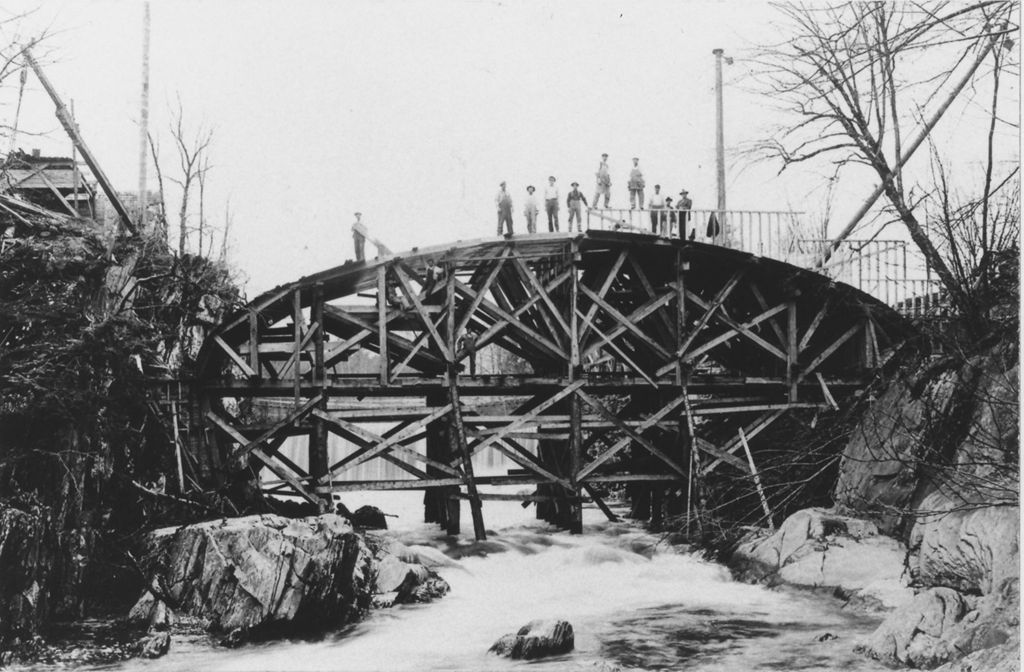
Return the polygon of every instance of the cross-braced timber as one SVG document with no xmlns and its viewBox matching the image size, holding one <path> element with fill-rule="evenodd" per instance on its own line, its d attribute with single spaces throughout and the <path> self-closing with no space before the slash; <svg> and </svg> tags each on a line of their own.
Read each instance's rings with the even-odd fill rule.
<svg viewBox="0 0 1024 672">
<path fill-rule="evenodd" d="M 885 351 L 910 331 L 894 310 L 856 289 L 784 263 L 717 246 L 633 233 L 591 231 L 583 234 L 545 234 L 461 243 L 340 266 L 271 290 L 219 326 L 203 345 L 198 368 L 200 403 L 207 424 L 200 472 L 227 481 L 272 472 L 260 485 L 266 492 L 294 494 L 325 507 L 332 492 L 360 489 L 426 489 L 426 518 L 458 532 L 460 499 L 469 499 L 476 535 L 484 536 L 481 501 L 498 496 L 478 490 L 487 484 L 519 484 L 537 489 L 516 497 L 535 502 L 545 516 L 579 531 L 581 503 L 588 495 L 611 516 L 593 485 L 612 482 L 691 483 L 718 468 L 749 474 L 748 452 L 762 431 L 792 409 L 835 408 L 863 386 Z M 471 457 L 490 446 L 523 468 L 502 476 L 475 476 Z M 270 398 L 289 409 L 271 420 L 256 420 L 231 411 L 239 400 Z M 404 478 L 353 481 L 346 478 L 355 466 L 381 459 L 403 470 Z M 304 468 L 279 451 L 285 437 L 307 437 L 309 458 Z M 706 415 L 734 427 L 725 443 L 701 434 Z M 470 363 L 482 351 L 501 352 L 500 365 L 472 373 Z M 341 436 L 354 450 L 344 457 L 329 454 L 327 435 Z M 343 364 L 358 352 L 369 353 L 374 367 L 353 372 Z M 494 412 L 494 399 L 504 400 L 506 411 Z"/>
</svg>

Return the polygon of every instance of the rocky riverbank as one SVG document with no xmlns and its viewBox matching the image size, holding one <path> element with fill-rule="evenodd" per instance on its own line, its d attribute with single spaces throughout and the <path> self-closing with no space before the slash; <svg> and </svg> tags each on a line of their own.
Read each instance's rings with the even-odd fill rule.
<svg viewBox="0 0 1024 672">
<path fill-rule="evenodd" d="M 886 614 L 884 622 L 858 647 L 864 654 L 889 663 L 954 672 L 1019 670 L 1019 538 L 1020 522 L 1017 463 L 1019 374 L 1015 347 L 1001 345 L 969 358 L 946 357 L 899 373 L 880 391 L 853 433 L 844 453 L 832 508 L 807 509 L 790 516 L 777 531 L 749 534 L 736 548 L 728 562 L 742 579 L 830 590 L 847 601 L 847 607 L 868 609 Z"/>
</svg>

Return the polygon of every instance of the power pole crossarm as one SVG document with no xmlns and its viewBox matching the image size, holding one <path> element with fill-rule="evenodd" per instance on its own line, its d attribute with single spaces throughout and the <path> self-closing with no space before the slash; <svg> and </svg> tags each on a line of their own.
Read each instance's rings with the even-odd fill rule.
<svg viewBox="0 0 1024 672">
<path fill-rule="evenodd" d="M 92 153 L 88 148 L 78 131 L 72 117 L 61 99 L 45 75 L 40 66 L 31 53 L 30 49 L 27 45 L 23 50 L 24 57 L 37 76 L 44 88 L 55 104 L 55 112 L 56 116 L 87 164 L 120 218 L 123 226 L 131 233 L 135 235 L 137 231 L 126 210 Z"/>
</svg>

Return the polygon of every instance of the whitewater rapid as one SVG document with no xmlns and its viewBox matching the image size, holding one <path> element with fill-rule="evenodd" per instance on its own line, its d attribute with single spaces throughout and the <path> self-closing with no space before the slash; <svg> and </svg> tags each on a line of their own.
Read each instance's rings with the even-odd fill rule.
<svg viewBox="0 0 1024 672">
<path fill-rule="evenodd" d="M 775 590 L 734 582 L 726 568 L 679 551 L 633 525 L 607 522 L 597 509 L 585 509 L 585 533 L 576 537 L 533 519 L 533 511 L 513 502 L 485 502 L 484 510 L 489 532 L 487 542 L 474 542 L 470 532 L 457 539 L 444 536 L 435 525 L 421 524 L 422 493 L 358 493 L 347 502 L 351 509 L 369 502 L 392 514 L 390 533 L 406 544 L 431 546 L 454 561 L 436 570 L 451 586 L 451 594 L 432 604 L 402 606 L 374 612 L 364 621 L 313 641 L 280 641 L 252 644 L 233 650 L 212 646 L 200 639 L 176 643 L 167 657 L 153 661 L 128 661 L 117 669 L 146 669 L 155 672 L 197 669 L 248 672 L 259 670 L 531 670 L 692 670 L 706 672 L 729 670 L 882 670 L 887 668 L 853 653 L 857 638 L 870 632 L 878 621 L 844 611 L 831 597 L 792 590 Z M 567 619 L 574 626 L 576 649 L 566 656 L 529 663 L 503 660 L 486 653 L 493 641 L 538 617 Z"/>
</svg>

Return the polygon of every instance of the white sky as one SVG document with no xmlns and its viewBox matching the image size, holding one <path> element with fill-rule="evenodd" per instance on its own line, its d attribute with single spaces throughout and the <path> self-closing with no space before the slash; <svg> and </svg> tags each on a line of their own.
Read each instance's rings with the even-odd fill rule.
<svg viewBox="0 0 1024 672">
<path fill-rule="evenodd" d="M 179 94 L 191 129 L 203 124 L 214 129 L 207 211 L 213 223 L 220 226 L 228 198 L 234 215 L 231 260 L 248 279 L 248 295 L 340 263 L 353 255 L 349 225 L 358 209 L 372 232 L 395 250 L 494 235 L 493 195 L 505 179 L 514 198 L 517 230 L 526 231 L 519 208 L 528 183 L 542 188 L 549 173 L 557 176 L 564 193 L 575 179 L 590 200 L 600 153 L 610 153 L 613 206 L 624 206 L 630 157 L 639 155 L 649 186 L 659 181 L 668 195 L 687 187 L 696 208 L 714 206 L 714 47 L 738 58 L 726 71 L 726 139 L 730 158 L 741 143 L 757 138 L 774 118 L 764 103 L 734 85 L 744 73 L 743 48 L 779 37 L 768 25 L 775 12 L 767 3 L 742 0 L 533 2 L 456 0 L 414 1 L 281 2 L 268 0 L 153 0 L 151 7 L 151 129 L 160 139 L 164 172 L 173 173 L 173 153 L 167 125 Z M 17 26 L 29 36 L 49 27 L 45 52 L 48 76 L 67 102 L 73 99 L 80 130 L 118 190 L 136 190 L 143 2 L 48 0 Z M 777 179 L 774 169 L 729 162 L 729 208 L 819 210 L 824 189 L 817 174 L 795 172 Z M 17 147 L 70 156 L 70 146 L 40 85 L 30 76 L 19 124 L 21 131 L 46 132 L 45 137 L 18 136 Z M 978 145 L 979 108 L 952 109 L 938 131 L 940 136 Z M 867 193 L 871 183 L 850 179 L 837 206 L 835 229 Z M 0 92 L 0 114 L 11 120 L 17 88 L 13 77 Z M 1017 160 L 1019 135 L 1012 131 L 1004 148 Z M 963 167 L 979 158 L 964 153 Z"/>
</svg>

